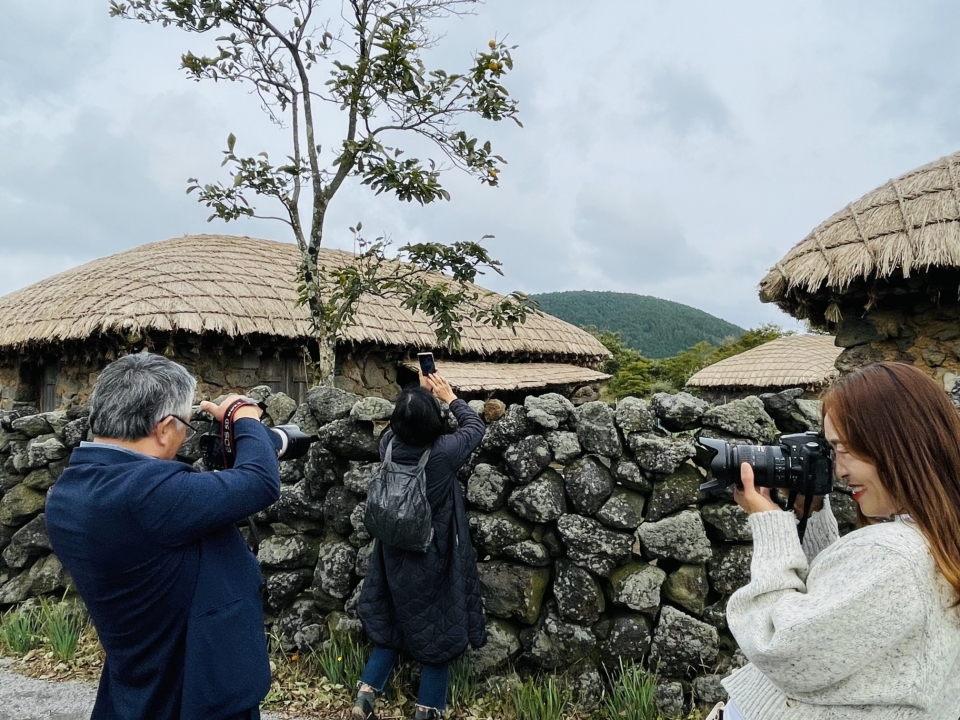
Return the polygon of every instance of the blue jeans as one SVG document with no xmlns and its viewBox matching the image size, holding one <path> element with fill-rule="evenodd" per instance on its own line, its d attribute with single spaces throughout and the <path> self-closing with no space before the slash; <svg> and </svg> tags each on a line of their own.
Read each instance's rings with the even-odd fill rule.
<svg viewBox="0 0 960 720">
<path fill-rule="evenodd" d="M 429 665 L 423 664 L 422 669 L 417 704 L 423 707 L 436 709 L 441 712 L 445 710 L 448 680 L 448 665 Z M 379 693 L 383 692 L 398 656 L 397 652 L 391 649 L 375 646 L 360 678 L 361 682 L 373 688 Z"/>
</svg>

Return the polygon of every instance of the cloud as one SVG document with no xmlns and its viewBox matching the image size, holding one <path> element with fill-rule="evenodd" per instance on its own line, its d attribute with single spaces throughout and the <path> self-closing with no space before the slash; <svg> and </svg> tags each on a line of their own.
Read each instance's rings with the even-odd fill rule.
<svg viewBox="0 0 960 720">
<path fill-rule="evenodd" d="M 679 137 L 685 137 L 703 129 L 721 135 L 732 134 L 731 114 L 725 102 L 701 74 L 689 69 L 683 69 L 673 66 L 666 66 L 645 74 L 638 68 L 638 74 L 642 104 L 638 122 L 643 128 L 663 124 Z"/>
<path fill-rule="evenodd" d="M 904 14 L 902 21 L 889 28 L 887 41 L 873 50 L 878 56 L 872 80 L 876 88 L 875 122 L 882 125 L 893 125 L 900 131 L 904 125 L 928 124 L 941 138 L 954 143 L 960 142 L 960 121 L 955 110 L 960 103 L 960 81 L 955 70 L 960 64 L 960 47 L 956 42 L 957 29 L 960 24 L 960 7 L 948 0 L 911 4 L 909 13 Z M 916 142 L 915 138 L 908 135 L 902 141 L 909 143 Z"/>
<path fill-rule="evenodd" d="M 106 4 L 77 2 L 73 0 L 5 0 L 3 10 L 4 26 L 3 41 L 0 45 L 0 113 L 28 101 L 33 102 L 47 100 L 72 88 L 76 81 L 101 60 L 110 30 Z"/>
<path fill-rule="evenodd" d="M 695 274 L 705 266 L 705 258 L 687 240 L 681 224 L 662 199 L 648 196 L 631 197 L 621 188 L 597 185 L 582 187 L 577 199 L 575 220 L 573 227 L 584 258 L 603 278 L 621 287 L 636 287 L 645 282 L 658 281 Z"/>
</svg>

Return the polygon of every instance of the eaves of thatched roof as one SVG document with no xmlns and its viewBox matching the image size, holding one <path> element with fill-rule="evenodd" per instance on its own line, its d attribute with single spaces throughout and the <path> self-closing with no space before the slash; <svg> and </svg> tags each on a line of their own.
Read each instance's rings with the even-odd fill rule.
<svg viewBox="0 0 960 720">
<path fill-rule="evenodd" d="M 144 245 L 76 267 L 0 298 L 0 348 L 18 348 L 77 340 L 110 333 L 188 332 L 197 334 L 218 333 L 231 337 L 257 335 L 303 340 L 311 335 L 307 310 L 297 306 L 296 274 L 300 256 L 296 245 L 245 237 L 214 235 L 192 235 Z M 609 352 L 591 334 L 549 315 L 533 315 L 515 332 L 470 322 L 463 329 L 462 352 L 484 356 L 523 354 L 556 356 L 588 363 L 609 357 Z M 353 325 L 346 330 L 341 341 L 397 348 L 435 348 L 437 340 L 426 316 L 406 311 L 398 302 L 379 298 L 362 299 Z M 323 249 L 319 261 L 327 267 L 351 261 L 350 252 Z"/>
<path fill-rule="evenodd" d="M 916 169 L 888 182 L 854 201 L 819 225 L 803 240 L 795 246 L 768 272 L 759 285 L 760 300 L 773 302 L 795 317 L 820 320 L 828 302 L 835 300 L 855 282 L 905 278 L 933 268 L 960 269 L 960 153 L 955 153 Z"/>
<path fill-rule="evenodd" d="M 437 368 L 454 389 L 464 392 L 471 392 L 497 390 L 502 391 L 527 391 L 547 388 L 553 386 L 561 386 L 592 383 L 608 380 L 610 375 L 587 368 L 557 363 L 495 363 L 448 361 L 436 361 Z M 417 371 L 419 367 L 417 362 L 407 361 L 401 364 L 412 371 Z"/>
<path fill-rule="evenodd" d="M 835 346 L 833 337 L 825 335 L 789 335 L 774 340 L 706 367 L 693 375 L 687 382 L 687 386 L 706 388 L 771 388 L 823 386 L 839 375 L 834 364 L 842 349 Z"/>
</svg>

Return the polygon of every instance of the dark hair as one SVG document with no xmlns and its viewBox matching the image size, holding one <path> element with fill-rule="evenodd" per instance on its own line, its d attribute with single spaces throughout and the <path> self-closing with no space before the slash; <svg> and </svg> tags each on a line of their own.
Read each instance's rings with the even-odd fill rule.
<svg viewBox="0 0 960 720">
<path fill-rule="evenodd" d="M 906 364 L 885 362 L 865 367 L 835 382 L 823 399 L 822 415 L 829 415 L 842 441 L 853 455 L 876 466 L 878 476 L 900 513 L 908 513 L 927 539 L 939 570 L 956 592 L 955 605 L 960 601 L 960 444 L 960 417 L 941 386 L 918 368 Z"/>
<path fill-rule="evenodd" d="M 401 442 L 413 446 L 424 446 L 432 443 L 444 432 L 445 424 L 438 401 L 427 389 L 418 386 L 403 389 L 397 400 L 390 421 L 390 426 L 396 436 Z"/>
</svg>

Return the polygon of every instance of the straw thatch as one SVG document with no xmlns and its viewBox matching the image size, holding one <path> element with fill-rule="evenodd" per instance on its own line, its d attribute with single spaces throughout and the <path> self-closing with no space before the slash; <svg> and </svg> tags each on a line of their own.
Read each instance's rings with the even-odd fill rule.
<svg viewBox="0 0 960 720">
<path fill-rule="evenodd" d="M 830 298 L 819 298 L 815 312 L 811 306 L 812 294 L 840 294 L 857 280 L 881 280 L 894 276 L 908 278 L 920 271 L 936 268 L 960 268 L 960 152 L 921 167 L 889 182 L 856 200 L 818 226 L 779 261 L 762 280 L 759 287 L 761 301 L 775 303 L 788 313 L 801 318 L 823 313 Z"/>
<path fill-rule="evenodd" d="M 437 361 L 436 365 L 438 370 L 454 389 L 464 392 L 495 391 L 513 391 L 539 389 L 554 386 L 585 384 L 608 380 L 612 376 L 579 366 L 555 363 L 500 363 L 445 361 Z M 417 361 L 407 361 L 400 364 L 415 372 L 419 370 Z"/>
<path fill-rule="evenodd" d="M 688 386 L 707 388 L 771 388 L 819 386 L 828 383 L 839 374 L 834 364 L 842 349 L 835 346 L 833 337 L 822 335 L 792 335 L 779 338 L 706 367 L 695 374 L 687 382 Z"/>
<path fill-rule="evenodd" d="M 194 235 L 148 244 L 82 265 L 0 298 L 0 347 L 17 348 L 33 344 L 45 344 L 115 332 L 141 334 L 147 331 L 205 333 L 220 333 L 230 336 L 263 335 L 286 338 L 310 337 L 308 314 L 304 307 L 296 307 L 296 273 L 300 257 L 297 245 L 244 237 L 212 235 Z M 549 315 L 532 316 L 514 331 L 469 323 L 464 326 L 462 352 L 486 355 L 523 353 L 560 356 L 591 363 L 610 356 L 608 352 L 591 334 Z M 341 341 L 410 348 L 435 348 L 437 339 L 425 316 L 408 312 L 396 301 L 365 297 L 360 303 L 355 323 L 344 332 Z M 351 253 L 323 249 L 319 261 L 327 267 L 351 262 Z"/>
</svg>

